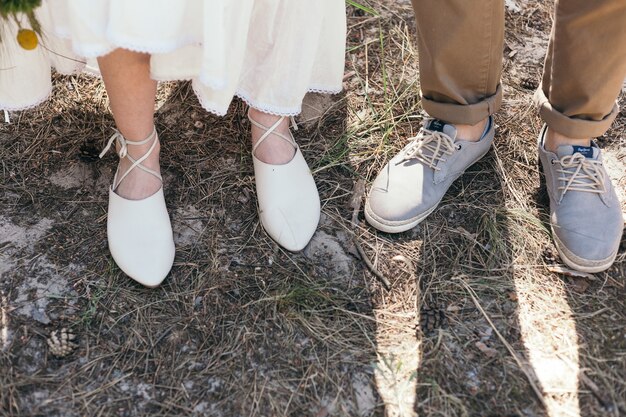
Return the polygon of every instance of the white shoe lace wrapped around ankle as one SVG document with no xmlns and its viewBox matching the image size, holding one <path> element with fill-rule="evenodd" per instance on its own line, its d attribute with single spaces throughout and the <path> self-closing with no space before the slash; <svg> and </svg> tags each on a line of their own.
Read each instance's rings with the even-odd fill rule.
<svg viewBox="0 0 626 417">
<path fill-rule="evenodd" d="M 112 188 L 116 190 L 121 183 L 131 172 L 134 168 L 138 168 L 145 172 L 154 176 L 162 182 L 162 178 L 159 173 L 141 164 L 148 158 L 157 145 L 158 141 L 156 129 L 153 129 L 153 132 L 145 139 L 141 141 L 128 141 L 119 131 L 115 130 L 115 134 L 111 136 L 107 144 L 99 156 L 101 158 L 109 151 L 113 143 L 116 141 L 119 146 L 118 154 L 120 159 L 127 158 L 131 161 L 132 164 L 124 174 L 118 179 L 119 168 L 115 175 Z M 128 154 L 128 145 L 135 146 L 140 146 L 148 143 L 152 140 L 152 144 L 148 151 L 140 158 L 136 160 Z"/>
</svg>

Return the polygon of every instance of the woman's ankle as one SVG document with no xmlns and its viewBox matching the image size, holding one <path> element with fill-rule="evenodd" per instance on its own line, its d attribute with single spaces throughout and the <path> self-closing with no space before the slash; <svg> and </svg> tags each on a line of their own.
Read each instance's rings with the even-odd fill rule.
<svg viewBox="0 0 626 417">
<path fill-rule="evenodd" d="M 275 134 L 270 134 L 254 151 L 254 156 L 261 161 L 269 164 L 278 165 L 285 164 L 292 160 L 295 153 L 295 146 L 279 136 Z M 254 108 L 250 108 L 249 117 L 268 129 L 276 123 L 282 117 L 262 112 Z M 261 138 L 267 131 L 253 124 L 251 130 L 251 139 L 253 150 Z M 283 135 L 289 138 L 291 135 L 288 117 L 284 117 L 281 123 L 275 128 L 275 132 Z"/>
<path fill-rule="evenodd" d="M 140 200 L 149 197 L 159 190 L 162 184 L 160 180 L 155 176 L 135 167 L 121 182 L 114 191 L 119 195 L 130 200 Z M 160 174 L 160 143 L 157 135 L 154 140 L 141 145 L 127 145 L 127 155 L 134 160 L 138 160 L 148 153 L 147 158 L 142 161 L 141 165 Z M 119 160 L 118 174 L 118 178 L 128 171 L 133 163 L 127 156 Z M 143 139 L 131 141 L 137 142 L 146 139 L 146 136 Z M 154 144 L 154 149 L 150 150 Z M 129 138 L 124 139 L 131 140 Z"/>
</svg>

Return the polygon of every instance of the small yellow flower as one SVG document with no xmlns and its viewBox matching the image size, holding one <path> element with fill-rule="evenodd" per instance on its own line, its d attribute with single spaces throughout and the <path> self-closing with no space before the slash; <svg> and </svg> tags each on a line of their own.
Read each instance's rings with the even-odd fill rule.
<svg viewBox="0 0 626 417">
<path fill-rule="evenodd" d="M 38 45 L 38 39 L 37 35 L 33 30 L 27 29 L 19 29 L 17 36 L 17 40 L 19 44 L 23 49 L 27 50 L 31 50 L 35 49 Z"/>
</svg>

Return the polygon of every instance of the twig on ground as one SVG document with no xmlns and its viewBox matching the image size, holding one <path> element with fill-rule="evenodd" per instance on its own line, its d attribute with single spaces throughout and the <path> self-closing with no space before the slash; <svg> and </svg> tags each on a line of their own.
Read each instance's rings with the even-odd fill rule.
<svg viewBox="0 0 626 417">
<path fill-rule="evenodd" d="M 526 376 L 528 381 L 540 402 L 545 410 L 547 407 L 543 395 L 540 389 L 537 385 L 535 376 L 529 371 L 527 366 L 522 361 L 522 360 L 514 349 L 502 335 L 482 307 L 473 289 L 461 278 L 456 278 L 468 293 L 472 299 L 477 308 L 485 318 L 501 341 L 514 359 L 521 370 Z"/>
<path fill-rule="evenodd" d="M 360 210 L 363 197 L 365 193 L 365 184 L 363 179 L 359 179 L 355 184 L 353 191 L 353 195 L 349 206 L 353 209 L 351 224 L 354 231 L 353 238 L 353 242 L 359 254 L 369 269 L 383 285 L 387 290 L 391 290 L 391 284 L 387 278 L 379 271 L 378 271 L 364 251 L 358 240 L 357 232 L 359 225 L 358 214 Z"/>
<path fill-rule="evenodd" d="M 352 227 L 355 229 L 359 227 L 358 214 L 361 207 L 362 199 L 365 193 L 365 183 L 363 179 L 359 179 L 354 185 L 352 198 L 350 202 L 350 206 L 353 210 L 352 214 L 351 223 Z"/>
</svg>

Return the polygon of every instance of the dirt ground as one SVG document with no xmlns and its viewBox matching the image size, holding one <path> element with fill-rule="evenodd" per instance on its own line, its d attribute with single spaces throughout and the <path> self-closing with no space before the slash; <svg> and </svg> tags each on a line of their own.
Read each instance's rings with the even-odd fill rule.
<svg viewBox="0 0 626 417">
<path fill-rule="evenodd" d="M 424 115 L 420 103 L 415 29 L 410 1 L 372 0 L 373 14 L 350 6 L 345 92 L 336 96 L 308 95 L 296 135 L 314 174 L 322 199 L 322 217 L 318 232 L 303 253 L 286 253 L 268 238 L 259 226 L 244 104 L 236 100 L 225 118 L 204 113 L 187 82 L 161 84 L 155 121 L 161 136 L 164 183 L 177 246 L 174 268 L 160 289 L 145 289 L 128 278 L 113 263 L 106 244 L 107 193 L 117 158 L 111 153 L 101 161 L 97 156 L 114 128 L 103 85 L 93 76 L 54 76 L 54 97 L 34 110 L 10 113 L 10 123 L 0 122 L 0 413 L 4 416 L 381 416 L 626 416 L 626 244 L 622 244 L 614 267 L 595 276 L 575 277 L 554 271 L 561 265 L 549 235 L 547 199 L 537 165 L 535 138 L 541 126 L 531 99 L 539 81 L 550 28 L 552 2 L 507 0 L 507 28 L 503 80 L 506 101 L 498 116 L 494 149 L 454 184 L 436 211 L 415 229 L 398 235 L 379 233 L 366 225 L 361 212 L 356 232 L 351 223 L 355 183 L 371 181 L 386 161 L 417 133 Z M 626 113 L 623 109 L 609 132 L 598 140 L 626 213 Z M 76 345 L 66 357 L 56 356 L 46 342 L 51 334 L 64 328 L 76 336 Z M 386 290 L 358 253 L 355 240 L 392 288 Z M 626 107 L 626 85 L 619 101 Z"/>
</svg>

